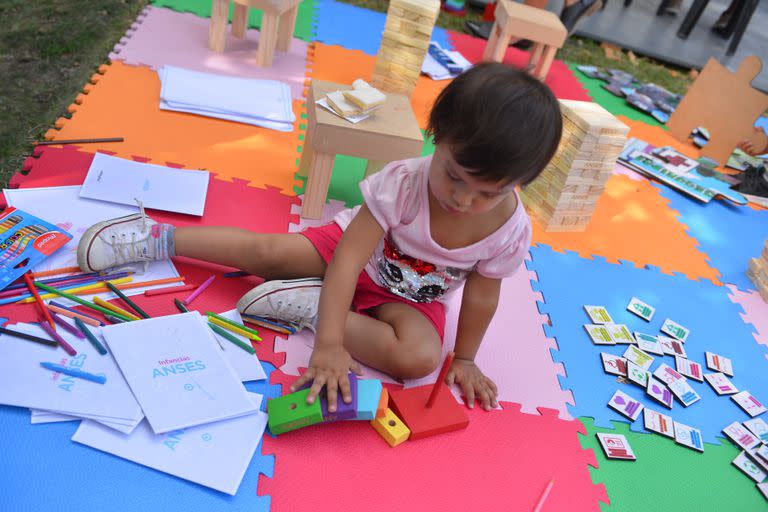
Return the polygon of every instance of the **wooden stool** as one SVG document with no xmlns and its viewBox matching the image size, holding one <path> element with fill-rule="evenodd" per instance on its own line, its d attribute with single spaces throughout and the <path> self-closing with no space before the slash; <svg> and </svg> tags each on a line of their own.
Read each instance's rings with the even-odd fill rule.
<svg viewBox="0 0 768 512">
<path fill-rule="evenodd" d="M 295 26 L 297 16 L 299 0 L 234 0 L 234 10 L 232 20 L 232 35 L 241 38 L 245 37 L 249 7 L 262 10 L 263 14 L 256 60 L 259 66 L 268 67 L 272 65 L 275 49 L 285 52 L 289 49 Z M 221 52 L 225 50 L 226 29 L 229 12 L 230 0 L 213 0 L 209 36 L 209 48 L 213 51 Z"/>
<path fill-rule="evenodd" d="M 532 74 L 541 80 L 545 80 L 557 50 L 562 47 L 567 37 L 567 31 L 557 15 L 551 12 L 506 0 L 499 0 L 495 10 L 495 21 L 483 55 L 483 60 L 502 62 L 509 43 L 512 37 L 531 40 L 534 44 L 528 66 L 533 68 Z"/>
<path fill-rule="evenodd" d="M 384 162 L 421 156 L 423 137 L 408 98 L 402 95 L 387 94 L 386 102 L 368 118 L 356 124 L 352 123 L 317 105 L 316 100 L 325 97 L 327 93 L 343 89 L 351 89 L 351 86 L 316 80 L 311 80 L 307 101 L 308 124 L 303 148 L 299 174 L 308 176 L 301 213 L 302 218 L 316 219 L 321 217 L 327 194 L 336 154 L 340 154 L 363 158 L 376 162 Z M 366 176 L 374 169 L 369 165 Z"/>
</svg>

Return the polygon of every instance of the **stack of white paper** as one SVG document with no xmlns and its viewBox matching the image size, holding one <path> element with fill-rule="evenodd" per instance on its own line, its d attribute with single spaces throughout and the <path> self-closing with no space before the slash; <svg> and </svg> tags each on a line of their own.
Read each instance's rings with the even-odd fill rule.
<svg viewBox="0 0 768 512">
<path fill-rule="evenodd" d="M 165 66 L 158 71 L 161 82 L 160 109 L 170 110 L 195 114 L 249 124 L 286 132 L 292 131 L 295 118 L 293 111 L 290 87 L 285 83 L 277 81 L 240 78 L 199 72 L 171 66 Z"/>
</svg>

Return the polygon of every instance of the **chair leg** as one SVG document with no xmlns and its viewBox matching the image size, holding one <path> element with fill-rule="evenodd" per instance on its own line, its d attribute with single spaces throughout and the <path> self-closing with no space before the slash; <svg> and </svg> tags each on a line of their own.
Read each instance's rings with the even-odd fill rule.
<svg viewBox="0 0 768 512">
<path fill-rule="evenodd" d="M 506 50 L 510 40 L 511 40 L 511 36 L 503 33 L 500 26 L 496 23 L 494 23 L 490 36 L 485 47 L 482 59 L 484 61 L 491 61 L 502 62 L 506 53 Z"/>
<path fill-rule="evenodd" d="M 312 161 L 307 183 L 305 190 L 301 213 L 301 218 L 317 219 L 321 218 L 328 191 L 331 176 L 333 168 L 335 155 L 323 153 L 315 152 L 312 156 Z"/>
<path fill-rule="evenodd" d="M 533 73 L 540 81 L 544 82 L 545 81 L 554 58 L 557 51 L 557 47 L 546 45 L 543 51 L 543 54 L 537 66 L 535 71 Z"/>
<path fill-rule="evenodd" d="M 231 31 L 233 36 L 240 38 L 244 38 L 246 34 L 248 13 L 248 8 L 247 6 L 235 3 L 232 20 L 232 27 Z"/>
<path fill-rule="evenodd" d="M 224 51 L 226 34 L 226 27 L 228 18 L 229 0 L 213 0 L 212 7 L 212 11 L 209 30 L 209 38 L 208 45 L 210 50 L 218 52 Z"/>
<path fill-rule="evenodd" d="M 538 65 L 544 50 L 544 45 L 541 43 L 535 43 L 533 47 L 530 52 L 529 63 L 528 61 L 527 69 L 530 69 L 534 76 L 537 69 L 538 69 Z"/>
<path fill-rule="evenodd" d="M 278 32 L 277 49 L 282 52 L 286 52 L 289 51 L 295 28 L 298 11 L 298 5 L 281 14 L 280 18 Z"/>
<path fill-rule="evenodd" d="M 660 16 L 664 15 L 666 11 L 668 6 L 672 1 L 673 0 L 662 0 L 656 12 L 656 16 Z"/>
<path fill-rule="evenodd" d="M 257 65 L 264 67 L 271 67 L 277 43 L 278 29 L 278 16 L 272 14 L 264 13 L 262 19 L 261 29 L 257 54 Z"/>
<path fill-rule="evenodd" d="M 745 31 L 758 4 L 758 0 L 747 0 L 740 10 L 734 29 L 734 34 L 730 41 L 726 54 L 728 56 L 733 55 L 738 47 Z"/>
<path fill-rule="evenodd" d="M 683 39 L 687 39 L 710 0 L 695 0 L 682 23 L 677 33 L 677 37 Z"/>
</svg>

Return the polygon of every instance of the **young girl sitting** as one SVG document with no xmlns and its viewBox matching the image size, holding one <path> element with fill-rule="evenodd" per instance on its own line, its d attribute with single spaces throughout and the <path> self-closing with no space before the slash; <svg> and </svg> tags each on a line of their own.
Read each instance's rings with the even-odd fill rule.
<svg viewBox="0 0 768 512">
<path fill-rule="evenodd" d="M 155 222 L 142 213 L 94 224 L 81 238 L 77 260 L 83 271 L 96 271 L 128 263 L 184 256 L 238 268 L 268 279 L 237 301 L 239 312 L 298 323 L 315 331 L 315 346 L 306 372 L 292 385 L 294 390 L 311 381 L 310 404 L 325 386 L 329 411 L 335 411 L 339 390 L 345 403 L 351 400 L 348 371 L 360 372 L 358 361 L 398 378 L 418 378 L 430 374 L 440 363 L 445 323 L 445 298 L 463 287 L 453 363 L 446 380 L 460 385 L 470 408 L 477 398 L 486 410 L 497 406 L 497 388 L 473 361 L 497 306 L 502 279 L 513 274 L 523 261 L 531 242 L 531 224 L 515 189 L 534 180 L 555 153 L 563 129 L 558 102 L 548 87 L 529 75 L 500 64 L 488 63 L 473 67 L 450 83 L 438 97 L 430 115 L 428 131 L 437 146 L 433 156 L 393 162 L 360 183 L 364 204 L 338 213 L 332 223 L 297 234 L 261 234 L 230 227 L 175 227 Z"/>
</svg>

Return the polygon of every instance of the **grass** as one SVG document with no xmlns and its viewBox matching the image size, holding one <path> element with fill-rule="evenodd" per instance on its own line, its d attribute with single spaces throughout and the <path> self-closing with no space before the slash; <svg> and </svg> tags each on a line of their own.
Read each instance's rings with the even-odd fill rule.
<svg viewBox="0 0 768 512">
<path fill-rule="evenodd" d="M 40 139 L 59 117 L 68 115 L 66 109 L 99 66 L 107 61 L 108 53 L 149 0 L 0 0 L 0 71 L 0 150 L 0 186 L 5 187 L 11 175 L 20 169 L 24 158 L 31 153 L 33 141 Z M 624 52 L 619 61 L 607 59 L 599 44 L 572 37 L 559 54 L 559 58 L 578 63 L 619 68 L 632 73 L 641 80 L 654 82 L 676 92 L 684 92 L 691 80 L 686 71 L 673 68 L 639 56 L 633 63 Z M 481 12 L 469 9 L 465 19 L 441 13 L 437 25 L 450 30 L 464 32 L 464 20 L 481 20 Z M 388 0 L 340 0 L 349 3 L 381 12 L 387 12 Z"/>
</svg>

